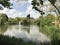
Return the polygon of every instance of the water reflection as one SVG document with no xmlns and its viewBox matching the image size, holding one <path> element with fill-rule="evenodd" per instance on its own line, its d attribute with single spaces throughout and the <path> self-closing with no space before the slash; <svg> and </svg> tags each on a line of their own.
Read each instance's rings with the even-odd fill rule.
<svg viewBox="0 0 60 45">
<path fill-rule="evenodd" d="M 3 27 L 7 29 L 2 29 L 4 28 L 0 27 L 0 32 L 4 34 L 5 35 L 11 36 L 12 37 L 13 36 L 17 38 L 24 38 L 22 39 L 27 40 L 38 41 L 36 42 L 40 41 L 38 42 L 42 41 L 40 42 L 49 41 L 50 41 L 49 37 L 39 31 L 39 27 L 35 25 L 26 26 L 18 25 L 11 25 L 6 28 L 6 26 Z M 4 30 L 5 30 L 5 31 L 4 32 Z"/>
<path fill-rule="evenodd" d="M 3 26 L 4 25 L 0 26 L 0 34 L 2 34 L 7 30 L 8 26 L 5 25 Z"/>
<path fill-rule="evenodd" d="M 26 32 L 30 33 L 30 26 L 23 26 L 22 24 L 21 29 L 21 30 L 28 31 Z"/>
</svg>

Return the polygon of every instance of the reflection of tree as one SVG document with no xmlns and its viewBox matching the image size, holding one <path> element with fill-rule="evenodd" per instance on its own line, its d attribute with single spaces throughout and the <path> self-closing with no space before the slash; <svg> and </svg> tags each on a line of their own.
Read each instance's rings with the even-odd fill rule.
<svg viewBox="0 0 60 45">
<path fill-rule="evenodd" d="M 0 33 L 2 34 L 7 30 L 7 26 L 6 25 L 2 25 L 1 27 L 0 25 Z"/>
<path fill-rule="evenodd" d="M 21 29 L 28 32 L 29 34 L 30 32 L 30 26 L 23 26 Z"/>
</svg>

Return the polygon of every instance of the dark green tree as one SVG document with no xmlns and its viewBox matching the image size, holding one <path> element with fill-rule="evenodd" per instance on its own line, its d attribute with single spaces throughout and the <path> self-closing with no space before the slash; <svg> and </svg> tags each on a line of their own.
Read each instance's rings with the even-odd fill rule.
<svg viewBox="0 0 60 45">
<path fill-rule="evenodd" d="M 8 16 L 5 14 L 0 14 L 0 24 L 3 24 L 8 21 Z"/>
<path fill-rule="evenodd" d="M 11 9 L 11 6 L 12 4 L 10 3 L 10 0 L 0 0 L 0 3 L 2 6 L 0 6 L 0 10 L 3 9 L 3 7 L 5 7 Z M 0 14 L 0 22 L 2 25 L 4 22 L 8 21 L 8 18 L 6 14 Z M 2 7 L 2 6 L 4 6 Z"/>
<path fill-rule="evenodd" d="M 33 9 L 34 9 L 41 13 L 42 16 L 44 13 L 45 12 L 41 10 L 37 7 L 40 6 L 42 6 L 44 2 L 43 0 L 34 0 L 32 1 Z M 60 26 L 59 27 L 60 21 L 60 12 L 58 8 L 55 4 L 57 0 L 48 0 L 55 9 L 56 7 L 56 9 L 58 12 L 57 16 L 58 16 L 57 22 L 58 21 L 59 22 L 58 25 L 58 29 Z"/>
<path fill-rule="evenodd" d="M 29 15 L 28 13 L 27 18 L 30 19 L 30 14 Z"/>
<path fill-rule="evenodd" d="M 10 2 L 10 0 L 0 0 L 0 4 L 4 7 L 11 8 L 10 6 L 12 5 Z M 0 8 L 1 9 L 2 9 L 1 5 Z"/>
</svg>

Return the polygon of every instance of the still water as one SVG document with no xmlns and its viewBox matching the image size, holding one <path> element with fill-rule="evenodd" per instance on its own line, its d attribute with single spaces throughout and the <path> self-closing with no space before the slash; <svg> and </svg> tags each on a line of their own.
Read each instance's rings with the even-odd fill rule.
<svg viewBox="0 0 60 45">
<path fill-rule="evenodd" d="M 39 31 L 39 27 L 36 25 L 25 26 L 19 25 L 8 25 L 6 26 L 0 26 L 0 34 L 6 35 L 11 37 L 22 38 L 25 40 L 30 40 L 38 42 L 39 40 L 39 42 L 50 41 L 50 38 L 46 35 Z"/>
</svg>

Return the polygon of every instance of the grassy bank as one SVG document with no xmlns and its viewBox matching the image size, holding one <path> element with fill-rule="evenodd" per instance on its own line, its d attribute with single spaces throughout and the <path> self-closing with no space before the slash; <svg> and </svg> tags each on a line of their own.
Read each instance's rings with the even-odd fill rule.
<svg viewBox="0 0 60 45">
<path fill-rule="evenodd" d="M 60 29 L 59 31 L 57 26 L 52 26 L 54 25 L 50 26 L 46 25 L 43 27 L 38 28 L 40 29 L 40 32 L 44 33 L 50 37 L 52 41 L 52 45 L 59 45 L 60 41 Z"/>
</svg>

